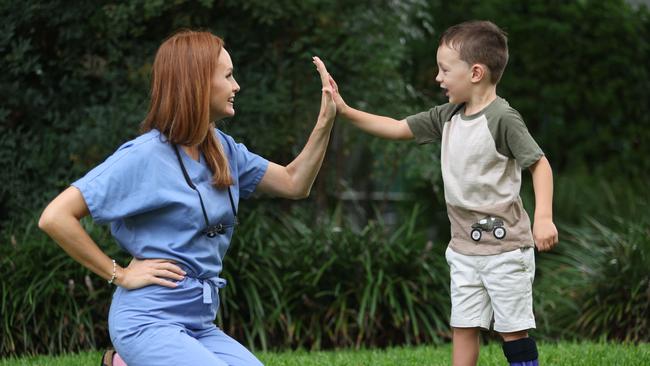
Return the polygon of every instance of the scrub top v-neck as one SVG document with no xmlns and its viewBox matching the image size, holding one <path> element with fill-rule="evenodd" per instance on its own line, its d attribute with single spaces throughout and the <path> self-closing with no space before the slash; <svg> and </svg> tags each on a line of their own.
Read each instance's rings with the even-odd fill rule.
<svg viewBox="0 0 650 366">
<path fill-rule="evenodd" d="M 158 130 L 152 130 L 124 144 L 112 155 L 72 185 L 80 190 L 94 220 L 99 223 L 110 223 L 112 234 L 120 246 L 136 258 L 143 259 L 161 258 L 174 260 L 199 278 L 216 278 L 222 270 L 222 262 L 231 240 L 235 218 L 227 189 L 217 189 L 211 185 L 212 174 L 203 155 L 197 161 L 188 156 L 183 149 L 179 149 L 181 158 L 189 176 L 204 200 L 205 207 L 210 224 L 222 224 L 227 227 L 226 232 L 211 238 L 202 233 L 206 226 L 197 192 L 188 186 L 172 146 Z M 265 173 L 269 163 L 266 159 L 248 151 L 244 145 L 236 142 L 229 136 L 215 128 L 214 133 L 218 136 L 228 160 L 233 183 L 231 190 L 235 208 L 241 198 L 246 198 L 252 194 Z"/>
</svg>

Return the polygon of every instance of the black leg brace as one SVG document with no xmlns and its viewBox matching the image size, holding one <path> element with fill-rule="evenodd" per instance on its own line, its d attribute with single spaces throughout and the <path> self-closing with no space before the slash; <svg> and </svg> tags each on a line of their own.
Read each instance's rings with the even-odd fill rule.
<svg viewBox="0 0 650 366">
<path fill-rule="evenodd" d="M 503 343 L 503 350 L 504 354 L 509 362 L 522 362 L 534 360 L 538 358 L 538 351 L 535 342 L 533 338 L 529 337 Z"/>
</svg>

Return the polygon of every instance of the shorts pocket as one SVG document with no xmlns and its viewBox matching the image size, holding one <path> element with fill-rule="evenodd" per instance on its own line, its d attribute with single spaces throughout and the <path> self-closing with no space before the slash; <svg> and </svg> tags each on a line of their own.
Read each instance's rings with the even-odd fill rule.
<svg viewBox="0 0 650 366">
<path fill-rule="evenodd" d="M 535 273 L 535 253 L 534 248 L 530 247 L 520 248 L 522 265 L 526 272 L 528 272 L 533 278 Z"/>
</svg>

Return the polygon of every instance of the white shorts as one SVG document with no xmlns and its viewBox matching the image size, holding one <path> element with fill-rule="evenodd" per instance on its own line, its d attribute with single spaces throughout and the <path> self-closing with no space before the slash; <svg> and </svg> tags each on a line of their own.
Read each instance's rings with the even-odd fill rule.
<svg viewBox="0 0 650 366">
<path fill-rule="evenodd" d="M 477 256 L 464 255 L 456 252 L 448 247 L 445 255 L 450 268 L 452 312 L 450 322 L 451 327 L 464 328 L 479 327 L 489 329 L 494 318 L 494 330 L 498 332 L 513 332 L 530 329 L 536 327 L 532 306 L 532 287 L 535 270 L 534 248 L 524 248 L 495 255 Z"/>
</svg>

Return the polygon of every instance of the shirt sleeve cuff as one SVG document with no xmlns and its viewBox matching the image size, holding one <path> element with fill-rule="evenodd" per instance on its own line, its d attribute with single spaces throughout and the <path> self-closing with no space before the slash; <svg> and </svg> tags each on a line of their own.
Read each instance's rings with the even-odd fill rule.
<svg viewBox="0 0 650 366">
<path fill-rule="evenodd" d="M 264 176 L 267 170 L 269 165 L 269 161 L 261 157 L 260 158 L 262 161 L 259 168 L 256 172 L 250 188 L 245 189 L 240 191 L 241 198 L 245 199 L 251 196 Z"/>
</svg>

